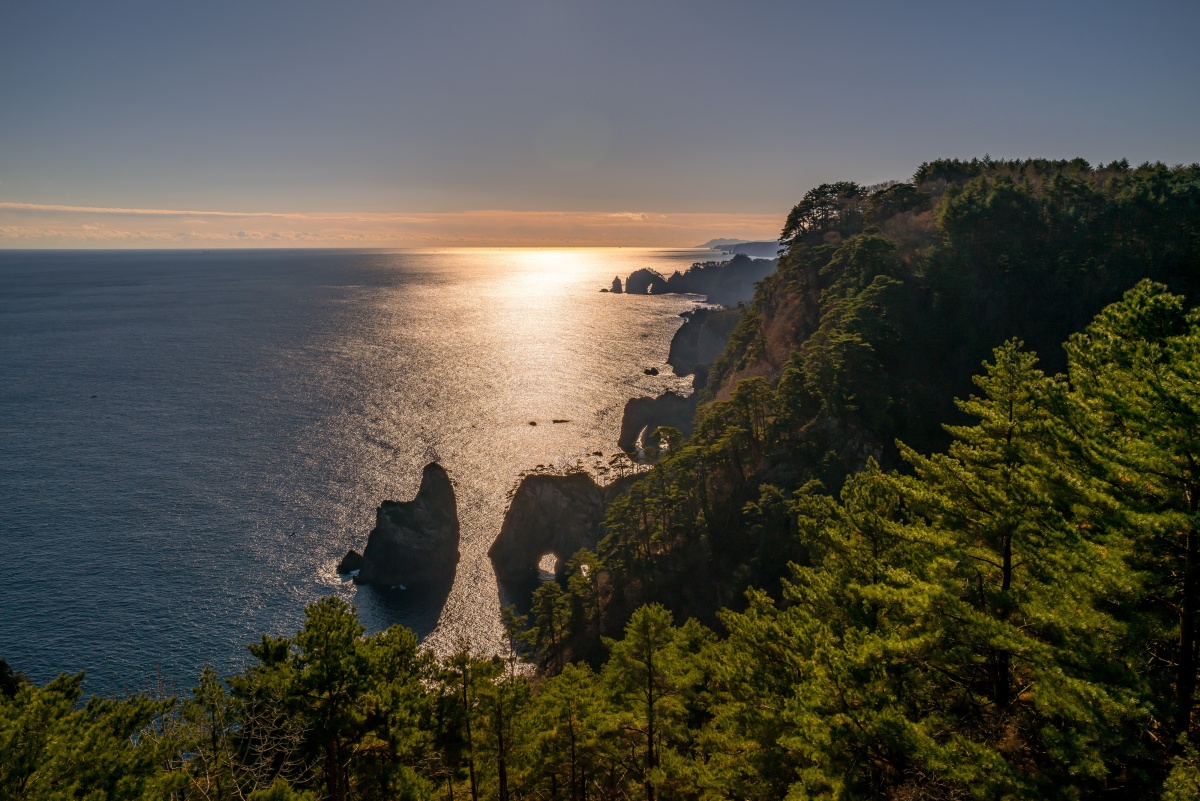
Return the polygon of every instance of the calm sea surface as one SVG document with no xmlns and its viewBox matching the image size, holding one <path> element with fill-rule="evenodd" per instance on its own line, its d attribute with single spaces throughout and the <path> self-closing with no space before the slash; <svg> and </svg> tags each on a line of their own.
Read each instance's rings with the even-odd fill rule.
<svg viewBox="0 0 1200 801">
<path fill-rule="evenodd" d="M 695 298 L 614 296 L 597 290 L 643 266 L 666 272 L 712 257 L 711 251 L 567 250 L 96 252 L 0 252 L 0 657 L 40 682 L 61 672 L 88 671 L 88 692 L 114 693 L 163 685 L 186 691 L 205 663 L 230 672 L 261 633 L 290 633 L 301 623 L 306 602 L 334 593 L 353 602 L 368 629 L 409 624 L 441 651 L 468 637 L 481 651 L 500 648 L 500 594 L 486 552 L 499 530 L 509 493 L 523 471 L 539 464 L 599 468 L 614 455 L 622 407 L 629 397 L 691 387 L 664 367 L 670 339 Z M 438 458 L 455 481 L 462 527 L 461 560 L 449 599 L 391 598 L 341 581 L 334 567 L 348 548 L 362 549 L 380 500 L 412 498 L 424 463 Z"/>
</svg>

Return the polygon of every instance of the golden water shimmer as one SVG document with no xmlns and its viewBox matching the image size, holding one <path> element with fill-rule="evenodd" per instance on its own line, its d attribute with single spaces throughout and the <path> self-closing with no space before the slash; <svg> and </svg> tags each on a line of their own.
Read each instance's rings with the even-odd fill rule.
<svg viewBox="0 0 1200 801">
<path fill-rule="evenodd" d="M 615 452 L 622 407 L 630 397 L 691 389 L 664 365 L 671 337 L 696 298 L 613 295 L 598 290 L 638 268 L 683 269 L 713 252 L 622 249 L 416 251 L 0 252 L 0 493 L 0 523 L 11 558 L 0 563 L 0 653 L 38 679 L 87 667 L 90 691 L 116 691 L 156 674 L 188 682 L 203 664 L 231 667 L 260 632 L 294 631 L 306 602 L 332 592 L 354 601 L 368 627 L 410 624 L 441 650 L 466 637 L 484 651 L 500 647 L 499 593 L 487 555 L 521 471 L 541 465 L 602 467 Z M 438 458 L 455 482 L 462 528 L 461 563 L 445 606 L 383 596 L 341 580 L 334 567 L 348 548 L 362 548 L 381 499 L 411 499 L 426 461 Z"/>
<path fill-rule="evenodd" d="M 690 379 L 675 378 L 664 365 L 670 338 L 680 323 L 678 313 L 694 305 L 694 298 L 623 296 L 598 292 L 599 288 L 643 265 L 685 267 L 697 256 L 660 251 L 582 250 L 469 250 L 424 254 L 422 260 L 434 274 L 444 278 L 377 298 L 376 326 L 349 331 L 340 345 L 364 371 L 364 406 L 343 418 L 344 440 L 359 443 L 364 452 L 354 458 L 363 474 L 358 483 L 391 488 L 388 497 L 407 499 L 415 493 L 423 461 L 436 456 L 456 483 L 462 529 L 461 557 L 455 582 L 428 643 L 441 651 L 465 638 L 484 651 L 502 648 L 498 591 L 486 552 L 499 530 L 509 492 L 523 471 L 542 464 L 565 466 L 581 459 L 589 467 L 603 466 L 614 453 L 623 403 L 633 395 L 690 390 Z M 370 609 L 374 601 L 361 598 L 374 590 L 357 589 L 357 603 Z M 370 519 L 352 529 L 362 544 Z M 643 369 L 658 365 L 660 376 L 645 376 Z M 326 575 L 332 579 L 332 563 L 324 564 Z"/>
</svg>

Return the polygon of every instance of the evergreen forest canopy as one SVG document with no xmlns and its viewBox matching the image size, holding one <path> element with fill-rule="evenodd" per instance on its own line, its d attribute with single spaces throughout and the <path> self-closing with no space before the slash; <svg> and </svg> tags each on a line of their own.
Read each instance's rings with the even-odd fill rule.
<svg viewBox="0 0 1200 801">
<path fill-rule="evenodd" d="M 510 659 L 478 660 L 465 649 L 439 663 L 403 628 L 366 635 L 351 609 L 333 597 L 313 604 L 295 637 L 262 637 L 243 672 L 224 678 L 206 670 L 188 699 L 81 699 L 81 676 L 62 676 L 43 686 L 0 674 L 0 799 L 305 799 L 492 798 L 1177 799 L 1200 797 L 1196 707 L 1200 576 L 1200 167 L 984 160 L 925 163 L 910 182 L 867 188 L 845 182 L 812 189 L 787 217 L 779 271 L 762 283 L 712 370 L 693 436 L 655 431 L 652 468 L 610 507 L 598 551 L 576 553 L 563 581 L 536 590 L 529 620 L 506 615 L 516 651 Z"/>
</svg>

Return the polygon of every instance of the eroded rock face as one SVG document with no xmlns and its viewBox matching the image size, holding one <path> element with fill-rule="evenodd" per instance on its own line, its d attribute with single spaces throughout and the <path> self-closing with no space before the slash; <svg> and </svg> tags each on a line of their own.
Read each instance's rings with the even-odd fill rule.
<svg viewBox="0 0 1200 801">
<path fill-rule="evenodd" d="M 621 294 L 623 291 L 622 287 L 622 283 L 618 275 L 613 280 L 610 291 L 615 294 Z"/>
<path fill-rule="evenodd" d="M 671 342 L 667 363 L 672 366 L 674 373 L 679 376 L 697 373 L 700 368 L 709 366 L 722 354 L 731 332 L 744 312 L 740 309 L 716 310 L 702 308 L 683 313 L 686 322 L 676 333 Z"/>
<path fill-rule="evenodd" d="M 361 569 L 362 565 L 362 555 L 351 548 L 339 563 L 336 569 L 338 573 L 343 575 L 352 573 Z"/>
<path fill-rule="evenodd" d="M 686 435 L 691 435 L 697 403 L 697 395 L 681 396 L 671 390 L 656 398 L 642 397 L 632 399 L 627 402 L 623 414 L 618 446 L 629 454 L 635 451 L 638 437 L 645 428 L 651 430 L 663 426 L 669 426 L 677 429 Z"/>
<path fill-rule="evenodd" d="M 438 583 L 453 575 L 459 558 L 458 546 L 460 533 L 455 493 L 448 474 L 439 464 L 431 463 L 424 468 L 421 485 L 415 499 L 407 502 L 384 501 L 377 510 L 377 522 L 368 539 L 355 581 L 384 587 L 407 586 Z"/>
<path fill-rule="evenodd" d="M 625 282 L 625 292 L 629 294 L 641 295 L 648 294 L 662 294 L 671 291 L 666 280 L 661 274 L 647 268 L 643 268 L 632 272 Z"/>
<path fill-rule="evenodd" d="M 536 581 L 539 561 L 544 554 L 553 553 L 559 558 L 560 570 L 573 554 L 582 548 L 595 550 L 601 536 L 603 519 L 607 505 L 627 488 L 636 476 L 628 476 L 602 488 L 585 472 L 563 475 L 532 474 L 523 478 L 512 499 L 499 535 L 488 552 L 499 580 L 507 585 Z"/>
</svg>

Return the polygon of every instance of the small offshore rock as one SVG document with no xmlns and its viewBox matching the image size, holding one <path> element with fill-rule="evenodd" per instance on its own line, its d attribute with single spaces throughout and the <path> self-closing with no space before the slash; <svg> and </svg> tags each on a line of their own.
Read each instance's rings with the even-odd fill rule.
<svg viewBox="0 0 1200 801">
<path fill-rule="evenodd" d="M 553 419 L 552 422 L 556 424 L 568 423 L 571 422 L 569 419 Z"/>
<path fill-rule="evenodd" d="M 538 422 L 534 421 L 529 421 L 529 425 L 532 426 L 536 426 Z"/>
<path fill-rule="evenodd" d="M 644 370 L 644 374 L 651 376 L 656 376 L 659 374 L 659 370 L 655 367 L 651 367 Z"/>
<path fill-rule="evenodd" d="M 622 294 L 623 292 L 622 283 L 619 277 L 614 277 L 611 287 L 611 292 L 615 294 Z"/>
</svg>

